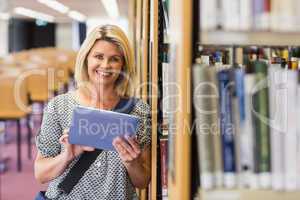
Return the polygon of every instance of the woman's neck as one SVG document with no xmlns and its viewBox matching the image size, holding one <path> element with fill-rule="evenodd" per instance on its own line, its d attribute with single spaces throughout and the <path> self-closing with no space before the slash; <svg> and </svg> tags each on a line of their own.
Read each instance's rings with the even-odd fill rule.
<svg viewBox="0 0 300 200">
<path fill-rule="evenodd" d="M 93 97 L 95 101 L 100 102 L 105 102 L 113 100 L 117 98 L 118 97 L 117 93 L 114 88 L 115 87 L 109 86 L 98 86 L 100 87 L 95 87 L 91 90 L 91 94 Z"/>
<path fill-rule="evenodd" d="M 88 86 L 83 88 L 79 88 L 79 90 L 78 90 L 80 94 L 79 97 L 81 100 L 81 101 L 86 102 L 83 104 L 88 104 L 94 107 L 102 108 L 106 109 L 107 108 L 113 108 L 115 104 L 119 101 L 120 97 L 119 96 L 115 90 L 114 87 L 108 87 L 110 86 L 104 87 L 97 87 L 90 85 Z"/>
</svg>

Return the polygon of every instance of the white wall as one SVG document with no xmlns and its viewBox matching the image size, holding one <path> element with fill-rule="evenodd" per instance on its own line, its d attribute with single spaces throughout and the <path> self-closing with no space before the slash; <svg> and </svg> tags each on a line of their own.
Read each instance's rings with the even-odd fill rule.
<svg viewBox="0 0 300 200">
<path fill-rule="evenodd" d="M 56 26 L 56 47 L 66 49 L 72 49 L 72 23 L 57 23 Z"/>
<path fill-rule="evenodd" d="M 78 50 L 80 47 L 79 40 L 79 36 L 78 23 L 74 23 L 70 22 L 71 23 L 58 23 L 56 26 L 56 46 L 59 48 Z M 87 26 L 87 33 L 91 31 L 92 28 L 98 25 L 111 24 L 117 25 L 117 26 L 121 27 L 124 32 L 128 35 L 128 31 L 129 29 L 128 25 L 128 21 L 126 18 L 122 18 L 117 20 L 114 20 L 102 18 L 91 18 L 86 22 Z"/>
<path fill-rule="evenodd" d="M 0 19 L 0 57 L 4 56 L 8 54 L 8 47 L 9 43 L 8 32 L 8 20 L 4 20 Z"/>
<path fill-rule="evenodd" d="M 119 26 L 124 32 L 128 35 L 129 26 L 127 18 L 121 18 L 117 20 L 113 20 L 108 18 L 107 19 L 103 18 L 91 18 L 87 20 L 87 33 L 89 33 L 92 29 L 94 27 L 98 25 L 112 24 L 115 25 Z"/>
</svg>

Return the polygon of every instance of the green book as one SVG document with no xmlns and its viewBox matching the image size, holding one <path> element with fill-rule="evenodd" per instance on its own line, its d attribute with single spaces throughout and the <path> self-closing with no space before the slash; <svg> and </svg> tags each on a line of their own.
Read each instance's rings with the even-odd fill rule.
<svg viewBox="0 0 300 200">
<path fill-rule="evenodd" d="M 196 127 L 196 132 L 198 151 L 198 156 L 200 171 L 200 175 L 201 187 L 205 189 L 209 189 L 216 186 L 221 186 L 222 182 L 222 165 L 221 146 L 218 115 L 219 111 L 218 104 L 219 99 L 218 96 L 218 86 L 216 78 L 216 68 L 209 66 L 197 64 L 193 66 L 193 103 L 195 114 L 195 120 L 192 127 Z"/>
<path fill-rule="evenodd" d="M 253 106 L 254 110 L 253 113 L 255 129 L 256 143 L 255 148 L 256 164 L 256 168 L 259 175 L 259 183 L 262 188 L 269 188 L 271 185 L 271 165 L 270 142 L 269 117 L 269 109 L 267 73 L 268 69 L 268 65 L 263 61 L 254 61 L 254 70 L 256 74 L 256 81 L 257 83 L 254 91 L 253 100 Z"/>
</svg>

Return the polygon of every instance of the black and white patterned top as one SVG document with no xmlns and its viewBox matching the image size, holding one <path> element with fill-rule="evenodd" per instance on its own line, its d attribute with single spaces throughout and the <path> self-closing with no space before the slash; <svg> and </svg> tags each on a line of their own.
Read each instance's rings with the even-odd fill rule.
<svg viewBox="0 0 300 200">
<path fill-rule="evenodd" d="M 62 174 L 50 182 L 45 195 L 50 199 L 65 200 L 125 200 L 138 199 L 125 167 L 122 162 L 117 152 L 111 151 L 102 151 L 95 161 L 90 167 L 68 195 L 62 192 L 58 187 L 59 183 L 63 180 L 70 170 L 70 169 L 78 160 L 80 156 L 74 159 L 68 166 Z M 39 151 L 44 157 L 55 157 L 63 151 L 63 147 L 59 142 L 59 138 L 62 136 L 63 130 L 70 127 L 72 114 L 74 107 L 78 105 L 73 91 L 68 93 L 57 96 L 50 101 L 44 111 L 42 124 L 40 132 L 36 138 L 36 144 Z M 151 127 L 150 110 L 149 105 L 140 100 L 139 99 L 130 114 L 140 117 L 143 121 L 138 128 L 137 134 L 137 138 L 142 149 L 146 145 L 150 145 L 151 141 Z"/>
</svg>

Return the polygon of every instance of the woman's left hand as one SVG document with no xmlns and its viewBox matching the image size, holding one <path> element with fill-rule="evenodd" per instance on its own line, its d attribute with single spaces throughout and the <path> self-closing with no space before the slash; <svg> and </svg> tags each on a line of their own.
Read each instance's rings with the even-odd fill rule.
<svg viewBox="0 0 300 200">
<path fill-rule="evenodd" d="M 120 157 L 124 164 L 132 164 L 138 162 L 139 158 L 141 154 L 141 150 L 136 138 L 128 136 L 125 136 L 125 138 L 117 137 L 113 140 L 113 145 L 119 154 Z"/>
</svg>

